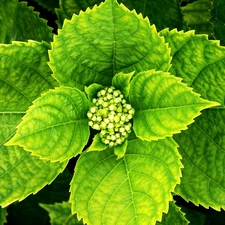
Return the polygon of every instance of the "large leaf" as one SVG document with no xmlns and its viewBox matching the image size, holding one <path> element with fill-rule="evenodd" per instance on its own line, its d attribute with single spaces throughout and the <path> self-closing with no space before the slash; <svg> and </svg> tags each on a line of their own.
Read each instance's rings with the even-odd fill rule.
<svg viewBox="0 0 225 225">
<path fill-rule="evenodd" d="M 211 21 L 213 25 L 213 29 L 214 33 L 213 34 L 215 38 L 221 40 L 221 44 L 224 45 L 225 45 L 225 2 L 222 0 L 214 0 L 213 3 L 212 16 Z"/>
<path fill-rule="evenodd" d="M 39 14 L 37 12 L 33 12 L 33 8 L 27 7 L 27 3 L 23 2 L 19 2 L 16 0 L 0 0 L 0 25 L 1 29 L 0 36 L 0 43 L 10 43 L 13 41 L 26 41 L 30 39 L 38 41 L 42 41 L 43 40 L 48 42 L 52 41 L 52 29 L 47 26 L 47 21 L 39 18 Z"/>
<path fill-rule="evenodd" d="M 68 221 L 73 221 L 72 225 L 83 225 L 82 219 L 81 221 L 78 221 L 77 216 L 75 215 L 71 215 L 71 204 L 67 202 L 61 202 L 63 203 L 47 204 L 40 204 L 41 207 L 48 211 L 50 217 L 50 221 L 51 225 L 66 225 L 71 223 Z"/>
<path fill-rule="evenodd" d="M 183 19 L 181 11 L 177 0 L 166 0 L 162 1 L 148 0 L 149 1 L 143 0 L 136 1 L 130 0 L 119 0 L 118 2 L 123 4 L 131 10 L 136 9 L 137 13 L 141 13 L 145 18 L 147 15 L 151 22 L 156 25 L 157 29 L 161 30 L 166 27 L 169 27 L 170 29 L 175 28 L 182 29 L 183 25 Z M 64 18 L 71 19 L 73 13 L 79 14 L 80 10 L 85 11 L 88 7 L 92 8 L 95 4 L 99 4 L 104 0 L 60 0 L 60 9 L 56 10 L 60 22 L 62 25 Z M 164 15 L 162 16 L 155 16 L 157 15 Z"/>
<path fill-rule="evenodd" d="M 189 221 L 185 218 L 184 213 L 180 210 L 179 206 L 178 208 L 174 202 L 170 202 L 169 206 L 169 210 L 167 214 L 163 214 L 162 220 L 161 222 L 157 222 L 156 225 L 169 225 L 173 224 L 178 225 L 188 225 L 189 223 Z"/>
<path fill-rule="evenodd" d="M 213 7 L 212 1 L 210 0 L 198 0 L 194 2 L 186 5 L 187 6 L 182 7 L 182 12 L 184 15 L 184 20 L 186 20 L 188 25 L 190 29 L 195 30 L 196 30 L 196 33 L 201 33 L 207 34 L 211 36 L 213 31 L 212 24 L 210 23 L 211 13 L 210 11 Z"/>
<path fill-rule="evenodd" d="M 181 83 L 181 79 L 164 72 L 152 70 L 144 72 L 142 72 L 136 75 L 131 82 L 130 93 L 130 99 L 131 105 L 135 108 L 134 123 L 133 129 L 138 137 L 144 140 L 156 140 L 167 137 L 186 129 L 188 125 L 194 122 L 193 119 L 199 115 L 200 115 L 200 110 L 213 106 L 218 105 L 217 103 L 204 100 L 200 98 L 198 94 L 194 93 L 186 84 Z"/>
<path fill-rule="evenodd" d="M 22 43 L 16 42 L 10 45 L 0 45 L 0 122 L 1 120 L 0 132 L 0 204 L 4 207 L 17 200 L 22 200 L 32 193 L 35 193 L 41 189 L 47 184 L 51 183 L 55 178 L 66 166 L 66 162 L 62 163 L 50 163 L 31 156 L 31 155 L 18 146 L 14 147 L 5 147 L 4 143 L 9 140 L 15 132 L 16 128 L 25 112 L 33 100 L 39 96 L 41 92 L 45 91 L 50 88 L 54 87 L 56 83 L 51 76 L 51 72 L 46 63 L 48 59 L 47 51 L 49 46 L 47 44 L 34 42 Z"/>
<path fill-rule="evenodd" d="M 16 220 L 16 225 L 34 225 L 35 220 L 35 224 L 42 225 L 49 225 L 49 219 L 48 212 L 39 206 L 39 203 L 52 204 L 56 202 L 68 201 L 69 197 L 69 184 L 73 175 L 66 169 L 63 173 L 58 175 L 56 179 L 49 185 L 47 185 L 36 194 L 28 196 L 27 198 L 20 202 L 12 204 L 7 207 L 8 216 L 7 220 L 8 224 L 14 224 Z"/>
<path fill-rule="evenodd" d="M 225 81 L 225 75 L 224 71 L 225 65 L 225 48 L 220 46 L 218 41 L 209 41 L 206 35 L 194 35 L 194 32 L 192 31 L 185 33 L 181 32 L 177 32 L 177 30 L 173 30 L 169 32 L 167 28 L 160 33 L 165 36 L 165 38 L 171 48 L 172 56 L 172 66 L 170 70 L 171 73 L 182 78 L 184 81 L 186 83 L 193 88 L 195 92 L 200 93 L 203 98 L 213 101 L 217 101 L 222 105 L 224 105 Z"/>
<path fill-rule="evenodd" d="M 190 201 L 197 205 L 202 204 L 205 208 L 211 207 L 217 210 L 221 208 L 225 209 L 225 175 L 224 171 L 225 143 L 225 128 L 224 123 L 225 113 L 225 109 L 212 109 L 208 110 L 205 110 L 201 117 L 197 118 L 195 123 L 189 127 L 188 131 L 183 132 L 177 136 L 174 137 L 176 141 L 180 146 L 179 151 L 181 153 L 183 160 L 184 168 L 182 172 L 182 177 L 181 184 L 176 189 L 176 193 L 182 196 L 185 200 Z"/>
<path fill-rule="evenodd" d="M 104 85 L 111 85 L 112 77 L 117 73 L 121 71 L 128 73 L 133 71 L 137 72 L 154 68 L 163 71 L 167 71 L 170 66 L 170 52 L 167 45 L 164 44 L 164 39 L 160 37 L 156 31 L 155 25 L 151 27 L 147 18 L 143 19 L 142 15 L 138 15 L 133 11 L 131 12 L 122 5 L 118 5 L 115 0 L 107 0 L 98 7 L 96 5 L 92 10 L 87 9 L 86 13 L 82 12 L 78 15 L 74 15 L 70 21 L 66 20 L 63 27 L 59 32 L 59 35 L 54 37 L 54 41 L 50 53 L 50 66 L 54 72 L 53 76 L 63 85 L 75 87 L 83 89 L 84 85 L 88 86 L 93 83 L 98 83 Z"/>
<path fill-rule="evenodd" d="M 144 225 L 155 224 L 156 220 L 161 220 L 162 212 L 168 212 L 169 201 L 172 199 L 171 193 L 176 185 L 179 181 L 181 165 L 176 143 L 171 139 L 166 139 L 156 142 L 147 142 L 134 138 L 128 142 L 127 151 L 123 158 L 116 160 L 113 149 L 108 149 L 104 151 L 96 152 L 84 152 L 79 159 L 77 163 L 75 173 L 71 183 L 71 194 L 70 201 L 72 204 L 72 213 L 78 213 L 78 218 L 83 218 L 85 223 L 96 225 L 109 224 L 114 225 L 135 224 L 140 224 Z"/>
<path fill-rule="evenodd" d="M 89 131 L 88 120 L 86 115 L 89 108 L 89 103 L 84 93 L 75 88 L 63 87 L 59 87 L 44 94 L 34 102 L 27 112 L 14 137 L 10 141 L 6 143 L 7 146 L 18 145 L 35 155 L 43 159 L 47 159 L 53 161 L 63 161 L 79 154 L 87 143 L 89 136 Z"/>
</svg>

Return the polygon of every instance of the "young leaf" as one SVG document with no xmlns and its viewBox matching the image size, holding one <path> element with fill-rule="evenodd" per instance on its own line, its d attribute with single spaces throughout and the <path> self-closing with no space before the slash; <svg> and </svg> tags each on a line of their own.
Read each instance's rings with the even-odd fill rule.
<svg viewBox="0 0 225 225">
<path fill-rule="evenodd" d="M 117 157 L 117 159 L 119 159 L 123 157 L 125 155 L 127 148 L 128 143 L 127 138 L 122 144 L 114 147 L 114 152 Z"/>
<path fill-rule="evenodd" d="M 78 220 L 76 216 L 77 215 L 71 215 L 71 204 L 67 202 L 61 202 L 63 203 L 47 204 L 42 204 L 41 202 L 40 206 L 49 212 L 50 219 L 50 223 L 53 225 L 64 225 L 69 224 L 69 221 L 73 219 L 73 225 L 83 225 L 83 222 Z"/>
<path fill-rule="evenodd" d="M 121 72 L 128 73 L 134 71 L 138 72 L 154 68 L 159 70 L 166 71 L 170 68 L 170 51 L 164 40 L 157 32 L 155 26 L 150 26 L 149 22 L 147 18 L 143 19 L 142 15 L 138 15 L 133 11 L 129 11 L 125 6 L 117 4 L 116 0 L 107 0 L 99 6 L 95 6 L 91 11 L 88 7 L 85 13 L 81 12 L 79 16 L 74 15 L 70 21 L 66 20 L 58 35 L 54 37 L 50 53 L 50 61 L 49 65 L 54 73 L 53 75 L 62 85 L 76 87 L 80 89 L 93 83 L 97 83 L 104 86 L 111 85 L 112 77 L 117 73 Z"/>
<path fill-rule="evenodd" d="M 86 115 L 89 108 L 89 104 L 84 93 L 75 88 L 59 87 L 44 94 L 34 102 L 34 103 L 29 109 L 22 122 L 18 127 L 17 133 L 15 135 L 10 141 L 6 143 L 7 146 L 16 145 L 22 146 L 26 150 L 43 159 L 47 159 L 53 161 L 63 161 L 79 154 L 87 143 L 89 136 L 89 131 L 88 120 Z"/>
<path fill-rule="evenodd" d="M 88 152 L 93 151 L 100 151 L 104 150 L 108 148 L 108 145 L 104 144 L 101 140 L 99 134 L 96 134 L 93 139 L 93 141 L 91 145 L 87 150 Z"/>
<path fill-rule="evenodd" d="M 191 88 L 189 88 L 181 82 L 181 79 L 164 72 L 151 70 L 151 71 L 142 72 L 136 75 L 131 82 L 130 95 L 131 106 L 135 108 L 134 123 L 133 129 L 136 135 L 140 138 L 148 141 L 161 139 L 172 135 L 178 133 L 182 130 L 187 129 L 187 125 L 194 123 L 193 119 L 199 115 L 201 110 L 210 107 L 218 105 L 218 103 L 208 101 L 200 98 L 198 94 L 194 93 Z"/>
<path fill-rule="evenodd" d="M 91 85 L 87 87 L 85 85 L 85 91 L 87 95 L 89 100 L 92 101 L 92 99 L 96 97 L 97 92 L 105 88 L 101 85 L 94 83 L 92 84 Z"/>
<path fill-rule="evenodd" d="M 40 5 L 49 10 L 55 12 L 55 8 L 58 8 L 59 6 L 59 0 L 33 0 L 35 1 Z"/>
<path fill-rule="evenodd" d="M 186 33 L 180 32 L 176 30 L 169 31 L 164 29 L 161 33 L 165 38 L 171 48 L 172 56 L 172 66 L 170 70 L 171 73 L 182 78 L 188 85 L 192 87 L 195 92 L 199 93 L 202 97 L 211 101 L 216 101 L 223 105 L 224 105 L 225 81 L 225 77 L 223 72 L 221 72 L 225 66 L 225 47 L 219 46 L 219 41 L 209 41 L 206 35 L 194 35 L 194 32 L 192 31 Z"/>
<path fill-rule="evenodd" d="M 173 139 L 166 139 L 158 141 L 146 142 L 136 138 L 129 141 L 126 153 L 123 158 L 116 160 L 116 157 L 112 149 L 98 152 L 84 152 L 78 160 L 74 176 L 71 182 L 71 192 L 70 201 L 72 204 L 72 212 L 78 214 L 78 219 L 83 217 L 84 223 L 97 225 L 108 224 L 154 224 L 157 220 L 161 220 L 162 212 L 167 212 L 169 203 L 172 198 L 171 193 L 176 185 L 180 180 L 182 164 L 180 162 L 180 156 L 177 150 L 177 146 Z"/>
<path fill-rule="evenodd" d="M 40 41 L 44 40 L 44 41 L 48 42 L 52 41 L 52 28 L 47 26 L 47 21 L 43 19 L 39 18 L 39 13 L 33 11 L 33 7 L 27 7 L 27 2 L 19 2 L 16 0 L 9 0 L 5 1 L 0 0 L 0 13 L 1 17 L 0 24 L 1 29 L 0 36 L 0 43 L 4 43 L 7 44 L 13 41 L 22 41 L 33 40 Z"/>
<path fill-rule="evenodd" d="M 211 109 L 205 110 L 201 116 L 197 118 L 195 123 L 190 126 L 188 130 L 174 137 L 179 146 L 179 151 L 182 155 L 184 167 L 182 174 L 181 184 L 176 189 L 176 193 L 182 196 L 187 201 L 192 201 L 196 206 L 200 204 L 207 208 L 210 207 L 216 210 L 225 209 L 225 176 L 224 172 L 225 142 L 225 124 L 224 120 L 225 116 L 225 111 L 223 107 L 219 109 Z"/>
<path fill-rule="evenodd" d="M 130 81 L 135 72 L 128 73 L 126 74 L 121 72 L 121 73 L 116 74 L 113 78 L 112 83 L 112 84 L 116 89 L 121 90 L 123 94 L 126 97 L 124 98 L 128 98 L 129 94 L 130 86 Z"/>
<path fill-rule="evenodd" d="M 156 225 L 172 225 L 170 224 L 188 225 L 189 223 L 189 221 L 185 218 L 184 213 L 180 210 L 179 206 L 178 208 L 174 202 L 170 202 L 169 205 L 169 210 L 167 214 L 163 214 L 162 221 L 160 222 L 156 222 Z"/>
</svg>

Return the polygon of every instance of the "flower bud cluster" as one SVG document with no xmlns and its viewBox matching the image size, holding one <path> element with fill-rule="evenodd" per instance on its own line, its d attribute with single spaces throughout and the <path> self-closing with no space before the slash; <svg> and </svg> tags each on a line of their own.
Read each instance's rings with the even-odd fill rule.
<svg viewBox="0 0 225 225">
<path fill-rule="evenodd" d="M 103 143 L 109 145 L 109 147 L 113 147 L 122 144 L 128 136 L 131 131 L 132 125 L 130 121 L 133 117 L 135 111 L 130 104 L 127 104 L 121 91 L 115 89 L 112 85 L 111 87 L 107 87 L 97 93 L 97 97 L 92 100 L 93 105 L 88 112 L 87 115 L 89 119 L 89 126 L 96 130 L 100 130 L 100 138 Z"/>
</svg>

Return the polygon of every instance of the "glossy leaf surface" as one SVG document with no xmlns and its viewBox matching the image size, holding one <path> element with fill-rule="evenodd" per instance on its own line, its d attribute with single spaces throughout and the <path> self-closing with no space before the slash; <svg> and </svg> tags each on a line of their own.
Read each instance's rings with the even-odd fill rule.
<svg viewBox="0 0 225 225">
<path fill-rule="evenodd" d="M 167 73 L 152 70 L 150 71 L 142 72 L 135 76 L 131 82 L 130 95 L 131 106 L 135 108 L 134 123 L 134 131 L 139 138 L 150 141 L 164 138 L 180 132 L 182 130 L 187 129 L 187 125 L 194 123 L 193 119 L 199 115 L 202 109 L 218 105 L 217 103 L 207 101 L 200 98 L 198 94 L 194 93 L 192 90 L 182 83 L 180 79 Z"/>
<path fill-rule="evenodd" d="M 48 42 L 52 41 L 52 29 L 47 26 L 47 21 L 43 19 L 39 18 L 39 14 L 36 12 L 34 12 L 32 7 L 27 7 L 27 2 L 19 2 L 16 0 L 0 0 L 0 24 L 1 28 L 0 37 L 0 43 L 5 43 L 7 44 L 13 41 L 25 41 L 32 40 L 41 41 L 43 40 Z"/>
<path fill-rule="evenodd" d="M 97 152 L 84 152 L 79 159 L 77 163 L 75 173 L 71 183 L 71 192 L 70 201 L 72 204 L 72 213 L 78 213 L 78 218 L 83 218 L 85 222 L 91 225 L 114 224 L 122 225 L 127 224 L 140 224 L 145 225 L 154 224 L 157 220 L 161 220 L 162 212 L 168 212 L 168 202 L 172 199 L 171 192 L 179 181 L 181 175 L 180 170 L 182 166 L 176 143 L 171 139 L 166 139 L 156 142 L 147 142 L 136 139 L 128 140 L 128 145 L 126 153 L 123 158 L 116 160 L 113 149 Z"/>
<path fill-rule="evenodd" d="M 89 106 L 88 100 L 86 98 L 84 93 L 75 88 L 59 87 L 44 94 L 34 102 L 27 112 L 15 135 L 7 144 L 9 146 L 14 145 L 18 145 L 23 147 L 34 155 L 38 156 L 41 158 L 53 161 L 63 161 L 79 154 L 87 143 L 89 136 L 89 129 L 87 116 L 86 116 Z"/>
<path fill-rule="evenodd" d="M 86 11 L 72 17 L 71 21 L 66 20 L 58 36 L 55 36 L 50 53 L 50 61 L 49 65 L 54 73 L 53 75 L 62 85 L 76 87 L 81 89 L 93 83 L 97 83 L 103 85 L 111 85 L 112 77 L 117 73 L 122 71 L 126 73 L 134 71 L 138 72 L 154 68 L 159 70 L 166 71 L 170 68 L 170 51 L 164 41 L 156 31 L 155 25 L 151 27 L 147 18 L 143 19 L 141 15 L 137 15 L 134 11 L 130 11 L 124 6 L 119 4 L 114 0 L 107 0 L 99 6 L 95 6 L 92 10 L 88 9 Z"/>
</svg>

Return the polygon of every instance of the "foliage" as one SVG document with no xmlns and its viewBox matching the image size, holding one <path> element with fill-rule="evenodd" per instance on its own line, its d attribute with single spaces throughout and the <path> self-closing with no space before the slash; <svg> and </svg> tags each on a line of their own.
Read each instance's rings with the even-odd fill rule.
<svg viewBox="0 0 225 225">
<path fill-rule="evenodd" d="M 39 17 L 38 13 L 25 3 L 14 0 L 0 0 L 0 104 L 0 182 L 1 186 L 0 197 L 0 224 L 6 224 L 22 215 L 17 224 L 57 224 L 86 224 L 90 225 L 117 224 L 152 225 L 185 224 L 221 224 L 224 218 L 225 196 L 224 152 L 225 148 L 225 112 L 224 107 L 225 85 L 225 47 L 220 46 L 225 43 L 223 25 L 225 20 L 222 1 L 199 0 L 193 1 L 151 1 L 111 0 L 100 1 L 60 0 L 34 0 L 49 12 L 57 14 L 57 34 L 53 34 L 46 20 Z M 214 38 L 220 40 L 208 40 Z"/>
</svg>

